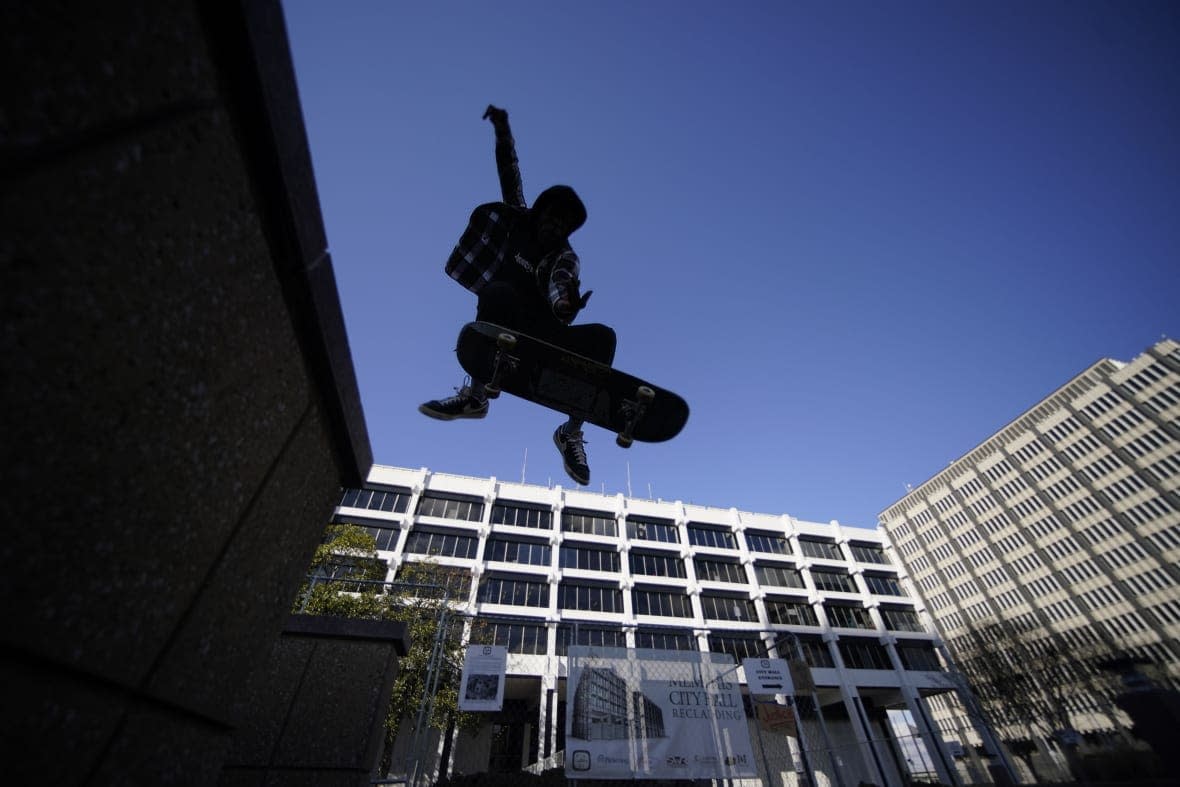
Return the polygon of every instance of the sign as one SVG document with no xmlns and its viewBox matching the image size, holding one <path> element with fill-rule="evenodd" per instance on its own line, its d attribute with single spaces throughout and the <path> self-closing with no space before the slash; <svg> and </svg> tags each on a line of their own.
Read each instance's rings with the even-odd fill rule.
<svg viewBox="0 0 1180 787">
<path fill-rule="evenodd" d="M 781 694 L 790 693 L 790 685 L 788 681 L 788 666 L 786 660 L 777 658 L 744 658 L 742 664 L 750 694 Z"/>
<path fill-rule="evenodd" d="M 733 662 L 723 654 L 692 652 L 570 646 L 567 687 L 566 744 L 566 777 L 574 779 L 727 779 L 756 778 L 757 772 L 741 692 Z"/>
<path fill-rule="evenodd" d="M 469 645 L 466 652 L 461 678 L 458 706 L 461 711 L 498 711 L 502 709 L 507 659 L 507 648 L 503 646 L 481 645 Z"/>
<path fill-rule="evenodd" d="M 773 732 L 781 732 L 791 737 L 798 737 L 794 714 L 790 706 L 774 704 L 758 704 L 755 709 L 761 727 L 765 730 Z"/>
</svg>

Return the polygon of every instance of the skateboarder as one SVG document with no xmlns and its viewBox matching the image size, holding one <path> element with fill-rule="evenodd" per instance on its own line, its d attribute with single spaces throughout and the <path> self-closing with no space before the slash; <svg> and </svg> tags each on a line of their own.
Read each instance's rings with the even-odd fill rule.
<svg viewBox="0 0 1180 787">
<path fill-rule="evenodd" d="M 505 326 L 608 365 L 613 363 L 617 338 L 612 328 L 599 324 L 571 324 L 592 293 L 580 294 L 580 264 L 567 239 L 586 221 L 586 209 L 573 188 L 559 184 L 540 192 L 531 209 L 526 205 L 515 147 L 506 110 L 489 105 L 483 117 L 491 121 L 495 134 L 495 154 L 503 201 L 478 205 L 445 267 L 447 274 L 478 296 L 476 320 Z M 482 381 L 472 380 L 458 388 L 455 396 L 428 401 L 419 406 L 420 413 L 443 420 L 486 417 L 489 405 Z M 561 454 L 566 472 L 578 483 L 586 486 L 590 479 L 581 421 L 572 417 L 556 429 L 552 437 Z"/>
</svg>

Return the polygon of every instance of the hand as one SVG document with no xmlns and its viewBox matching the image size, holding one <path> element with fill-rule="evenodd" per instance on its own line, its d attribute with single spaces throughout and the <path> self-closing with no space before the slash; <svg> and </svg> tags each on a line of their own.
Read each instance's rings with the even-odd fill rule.
<svg viewBox="0 0 1180 787">
<path fill-rule="evenodd" d="M 568 296 L 560 298 L 553 306 L 554 315 L 561 321 L 567 324 L 571 322 L 586 305 L 593 291 L 588 291 L 579 297 L 574 293 L 572 298 Z"/>
<path fill-rule="evenodd" d="M 494 106 L 489 104 L 483 115 L 483 119 L 490 119 L 493 125 L 499 125 L 507 122 L 508 118 L 508 114 L 506 110 Z"/>
</svg>

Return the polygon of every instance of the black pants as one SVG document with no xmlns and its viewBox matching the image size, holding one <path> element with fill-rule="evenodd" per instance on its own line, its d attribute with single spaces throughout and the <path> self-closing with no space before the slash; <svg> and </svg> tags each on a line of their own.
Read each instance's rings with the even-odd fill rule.
<svg viewBox="0 0 1180 787">
<path fill-rule="evenodd" d="M 616 335 L 613 328 L 600 324 L 565 325 L 553 317 L 549 304 L 534 292 L 527 292 L 508 281 L 491 281 L 480 291 L 477 309 L 477 319 L 517 330 L 523 333 L 608 365 L 613 363 L 616 347 Z"/>
</svg>

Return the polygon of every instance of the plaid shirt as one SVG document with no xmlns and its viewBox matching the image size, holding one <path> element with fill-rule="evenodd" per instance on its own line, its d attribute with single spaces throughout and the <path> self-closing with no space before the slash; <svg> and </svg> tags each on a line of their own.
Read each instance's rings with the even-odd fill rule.
<svg viewBox="0 0 1180 787">
<path fill-rule="evenodd" d="M 477 295 L 489 281 L 494 280 L 504 263 L 519 265 L 531 274 L 538 287 L 547 293 L 551 307 L 570 295 L 569 289 L 572 283 L 575 298 L 581 263 L 568 243 L 554 255 L 548 255 L 540 261 L 528 261 L 518 253 L 509 259 L 512 231 L 528 213 L 513 140 L 507 127 L 496 126 L 496 161 L 504 202 L 486 203 L 475 208 L 463 233 L 445 265 L 446 274 Z"/>
</svg>

